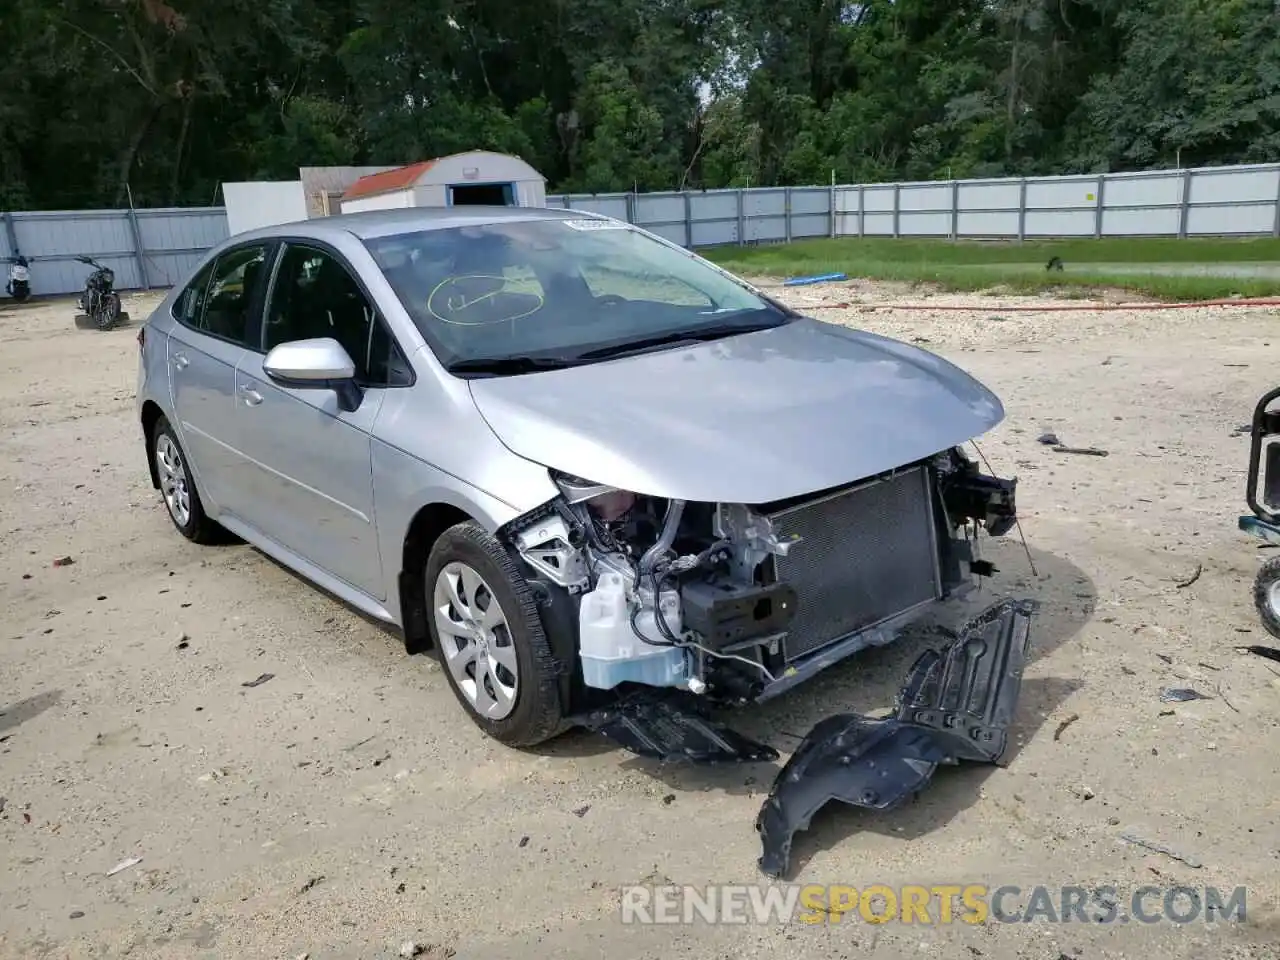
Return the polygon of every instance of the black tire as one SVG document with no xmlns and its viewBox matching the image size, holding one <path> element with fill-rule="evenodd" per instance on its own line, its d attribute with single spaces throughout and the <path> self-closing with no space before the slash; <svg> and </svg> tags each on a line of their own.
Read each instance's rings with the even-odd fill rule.
<svg viewBox="0 0 1280 960">
<path fill-rule="evenodd" d="M 187 539 L 198 544 L 213 544 L 223 542 L 227 535 L 225 529 L 206 515 L 187 458 L 175 433 L 166 418 L 161 416 L 154 425 L 149 445 L 149 454 L 153 460 L 162 485 L 161 492 L 166 511 L 177 530 Z M 164 491 L 164 479 L 167 471 L 161 459 L 161 447 L 169 443 L 178 455 L 178 464 L 187 495 L 186 521 L 180 520 L 180 512 L 170 507 Z"/>
<path fill-rule="evenodd" d="M 1265 628 L 1273 637 L 1280 639 L 1280 609 L 1272 599 L 1272 592 L 1274 587 L 1278 599 L 1280 599 L 1280 587 L 1275 587 L 1280 581 L 1280 557 L 1275 557 L 1263 564 L 1255 578 L 1253 590 L 1255 607 Z"/>
<path fill-rule="evenodd" d="M 506 550 L 476 522 L 468 521 L 447 529 L 433 545 L 424 568 L 424 582 L 428 627 L 433 645 L 451 689 L 470 718 L 492 738 L 512 747 L 529 747 L 550 739 L 563 730 L 563 717 L 555 659 L 529 585 Z M 436 621 L 434 597 L 437 579 L 446 566 L 457 561 L 472 568 L 490 589 L 492 599 L 498 602 L 506 621 L 517 667 L 514 707 L 501 720 L 482 716 L 456 681 Z"/>
<path fill-rule="evenodd" d="M 120 312 L 120 301 L 116 294 L 112 293 L 106 295 L 99 300 L 97 313 L 95 319 L 98 329 L 104 331 L 112 330 L 115 326 Z"/>
</svg>

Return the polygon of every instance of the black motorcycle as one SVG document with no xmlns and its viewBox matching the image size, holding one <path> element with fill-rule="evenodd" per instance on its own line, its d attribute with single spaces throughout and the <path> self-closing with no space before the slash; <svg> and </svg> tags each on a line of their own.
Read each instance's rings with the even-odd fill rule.
<svg viewBox="0 0 1280 960">
<path fill-rule="evenodd" d="M 79 308 L 98 330 L 111 330 L 121 318 L 121 300 L 114 288 L 115 273 L 111 269 L 86 256 L 77 256 L 75 260 L 95 268 L 85 281 L 85 289 L 79 300 Z"/>
<path fill-rule="evenodd" d="M 16 257 L 0 259 L 1 262 L 10 264 L 9 278 L 6 287 L 6 292 L 17 303 L 25 302 L 30 295 L 29 262 L 19 253 Z"/>
</svg>

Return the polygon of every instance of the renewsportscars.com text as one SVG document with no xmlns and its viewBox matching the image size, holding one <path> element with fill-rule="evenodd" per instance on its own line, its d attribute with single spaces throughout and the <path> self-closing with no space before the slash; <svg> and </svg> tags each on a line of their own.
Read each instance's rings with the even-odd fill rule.
<svg viewBox="0 0 1280 960">
<path fill-rule="evenodd" d="M 621 890 L 621 920 L 628 924 L 771 924 L 796 922 L 812 924 L 845 922 L 925 924 L 1041 923 L 1138 924 L 1243 922 L 1246 915 L 1246 890 L 1241 886 L 1227 892 L 1214 887 L 1144 886 L 1127 892 L 1111 886 L 1029 886 L 970 884 L 940 885 L 872 885 L 860 888 L 844 885 L 789 885 L 631 886 Z"/>
</svg>

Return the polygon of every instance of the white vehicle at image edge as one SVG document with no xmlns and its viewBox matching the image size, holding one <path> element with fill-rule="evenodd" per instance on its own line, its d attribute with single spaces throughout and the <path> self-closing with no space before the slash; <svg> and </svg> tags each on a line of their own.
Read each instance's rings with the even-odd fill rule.
<svg viewBox="0 0 1280 960">
<path fill-rule="evenodd" d="M 777 759 L 777 751 L 709 720 L 708 709 L 767 700 L 869 645 L 890 642 L 904 626 L 992 571 L 975 550 L 979 532 L 999 537 L 1016 526 L 1015 481 L 983 475 L 961 447 L 1002 421 L 1004 407 L 987 388 L 941 357 L 898 341 L 804 317 L 694 254 L 624 222 L 572 210 L 465 207 L 378 211 L 263 228 L 224 240 L 170 293 L 141 328 L 137 404 L 151 475 L 180 534 L 202 544 L 233 533 L 350 605 L 400 630 L 408 650 L 436 655 L 461 706 L 488 735 L 512 746 L 531 746 L 574 726 L 596 730 L 642 756 L 703 762 Z M 896 715 L 880 721 L 847 714 L 820 723 L 788 762 L 758 820 L 766 874 L 785 871 L 792 835 L 830 798 L 883 810 L 922 787 L 940 762 L 1002 760 L 1035 604 L 1008 598 L 962 627 L 949 647 L 923 655 L 907 678 Z"/>
</svg>

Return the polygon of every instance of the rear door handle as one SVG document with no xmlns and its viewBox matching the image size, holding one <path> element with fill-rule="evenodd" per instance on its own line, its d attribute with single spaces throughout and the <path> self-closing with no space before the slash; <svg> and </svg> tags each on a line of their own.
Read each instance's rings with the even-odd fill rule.
<svg viewBox="0 0 1280 960">
<path fill-rule="evenodd" d="M 262 395 L 249 384 L 244 384 L 239 387 L 239 393 L 247 406 L 255 406 L 261 403 L 263 399 Z"/>
<path fill-rule="evenodd" d="M 181 370 L 185 369 L 188 365 L 189 361 L 185 354 L 180 353 L 173 355 L 172 361 L 176 369 Z"/>
</svg>

